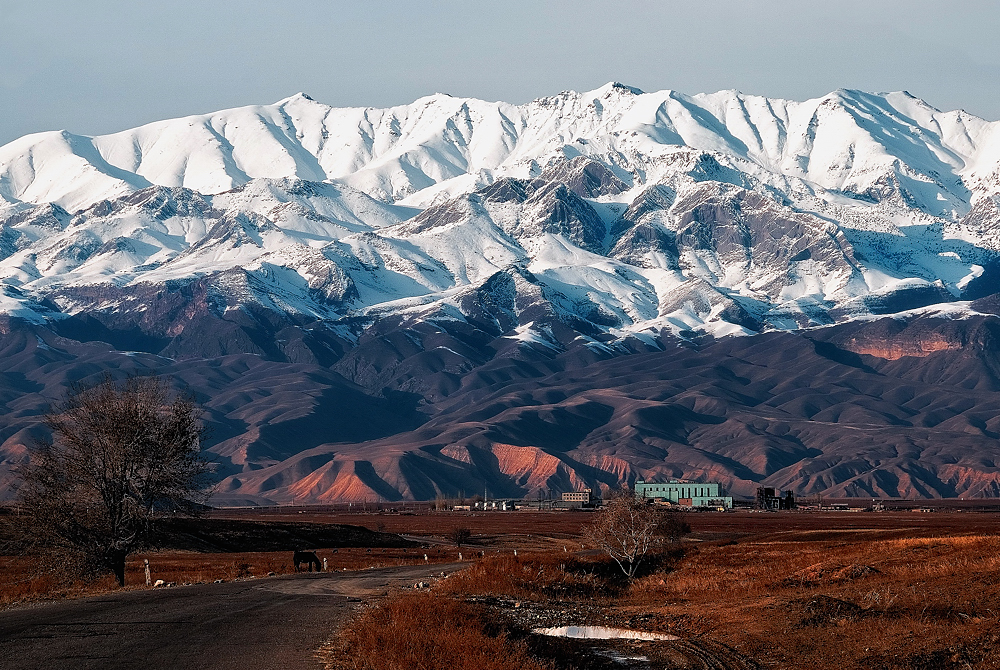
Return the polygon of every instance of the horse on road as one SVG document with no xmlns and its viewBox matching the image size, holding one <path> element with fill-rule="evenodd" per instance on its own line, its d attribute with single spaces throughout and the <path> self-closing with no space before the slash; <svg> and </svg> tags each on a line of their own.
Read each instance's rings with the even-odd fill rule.
<svg viewBox="0 0 1000 670">
<path fill-rule="evenodd" d="M 321 571 L 321 562 L 315 552 L 308 552 L 296 550 L 293 553 L 293 562 L 296 572 L 300 572 L 300 565 L 304 563 L 308 566 L 308 571 L 312 573 L 314 565 L 317 572 Z"/>
</svg>

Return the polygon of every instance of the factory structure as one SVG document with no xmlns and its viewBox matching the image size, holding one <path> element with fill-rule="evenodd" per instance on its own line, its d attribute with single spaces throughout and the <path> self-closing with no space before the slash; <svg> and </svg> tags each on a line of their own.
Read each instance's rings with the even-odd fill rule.
<svg viewBox="0 0 1000 670">
<path fill-rule="evenodd" d="M 561 495 L 561 502 L 570 507 L 579 507 L 590 506 L 592 502 L 592 489 L 586 488 L 581 491 L 563 492 Z"/>
<path fill-rule="evenodd" d="M 638 479 L 635 483 L 635 495 L 639 498 L 652 501 L 668 502 L 680 506 L 698 508 L 721 508 L 730 509 L 734 506 L 732 497 L 722 495 L 720 483 L 706 482 L 693 482 L 682 480 L 671 480 L 667 482 L 648 482 Z"/>
<path fill-rule="evenodd" d="M 796 508 L 796 504 L 793 491 L 787 490 L 783 492 L 779 492 L 771 487 L 758 487 L 756 494 L 756 508 L 763 510 L 790 510 Z"/>
</svg>

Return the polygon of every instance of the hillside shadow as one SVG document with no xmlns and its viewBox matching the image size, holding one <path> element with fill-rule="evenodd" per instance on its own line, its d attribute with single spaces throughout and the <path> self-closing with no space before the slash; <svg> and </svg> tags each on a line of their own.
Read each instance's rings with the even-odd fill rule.
<svg viewBox="0 0 1000 670">
<path fill-rule="evenodd" d="M 420 395 L 401 392 L 391 392 L 380 398 L 367 395 L 360 391 L 346 386 L 327 386 L 316 400 L 316 404 L 307 415 L 292 420 L 262 424 L 258 443 L 266 444 L 277 454 L 282 454 L 286 457 L 327 443 L 358 443 L 382 438 L 416 429 L 426 421 L 427 417 L 417 411 L 417 404 L 421 399 Z M 323 385 L 328 380 L 316 379 Z"/>
<path fill-rule="evenodd" d="M 856 353 L 841 349 L 831 343 L 817 340 L 812 340 L 816 354 L 838 364 L 853 367 L 870 374 L 880 375 L 880 373 L 863 362 L 863 359 Z"/>
</svg>

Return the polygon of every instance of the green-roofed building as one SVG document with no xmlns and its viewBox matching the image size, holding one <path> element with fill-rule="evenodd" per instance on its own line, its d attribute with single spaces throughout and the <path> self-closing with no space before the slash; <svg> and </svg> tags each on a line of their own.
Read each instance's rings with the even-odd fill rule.
<svg viewBox="0 0 1000 670">
<path fill-rule="evenodd" d="M 681 506 L 732 509 L 732 497 L 722 495 L 721 484 L 710 482 L 693 482 L 682 480 L 671 480 L 667 482 L 647 482 L 643 480 L 637 480 L 635 484 L 635 493 L 637 497 L 642 499 L 664 501 Z"/>
</svg>

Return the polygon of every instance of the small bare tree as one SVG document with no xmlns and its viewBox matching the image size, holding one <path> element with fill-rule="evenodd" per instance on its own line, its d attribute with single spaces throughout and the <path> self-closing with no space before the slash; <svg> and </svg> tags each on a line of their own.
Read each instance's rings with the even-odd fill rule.
<svg viewBox="0 0 1000 670">
<path fill-rule="evenodd" d="M 471 539 L 472 532 L 469 528 L 460 526 L 452 529 L 448 534 L 448 539 L 455 543 L 459 547 L 461 547 Z"/>
<path fill-rule="evenodd" d="M 21 474 L 20 503 L 24 514 L 33 529 L 37 551 L 58 552 L 74 561 L 83 573 L 113 572 L 120 585 L 124 585 L 126 557 L 151 541 L 155 520 L 161 512 L 193 509 L 192 502 L 199 497 L 208 465 L 200 456 L 200 443 L 203 432 L 199 409 L 190 398 L 171 394 L 165 381 L 152 377 L 132 377 L 119 384 L 108 375 L 96 386 L 72 386 L 65 400 L 44 417 L 52 438 L 38 442 L 31 454 L 31 462 Z"/>
<path fill-rule="evenodd" d="M 628 578 L 633 578 L 645 558 L 665 542 L 673 542 L 682 534 L 689 531 L 689 527 L 674 513 L 658 509 L 637 498 L 632 491 L 626 489 L 612 495 L 608 503 L 596 513 L 593 522 L 584 529 L 584 537 L 606 553 L 617 563 Z"/>
</svg>

